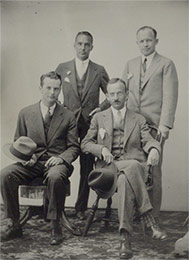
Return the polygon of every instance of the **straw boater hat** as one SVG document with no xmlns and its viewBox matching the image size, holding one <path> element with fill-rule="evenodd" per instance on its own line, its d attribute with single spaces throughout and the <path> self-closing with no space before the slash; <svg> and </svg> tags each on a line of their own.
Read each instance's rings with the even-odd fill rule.
<svg viewBox="0 0 189 260">
<path fill-rule="evenodd" d="M 36 150 L 37 146 L 35 142 L 30 138 L 25 136 L 21 136 L 13 143 L 9 143 L 4 145 L 3 150 L 4 153 L 11 159 L 18 162 L 24 162 L 29 161 Z"/>
<path fill-rule="evenodd" d="M 115 193 L 117 186 L 117 171 L 109 170 L 111 169 L 102 168 L 98 168 L 92 171 L 91 171 L 88 177 L 88 185 L 96 192 L 99 197 L 103 199 L 107 199 L 111 197 Z"/>
</svg>

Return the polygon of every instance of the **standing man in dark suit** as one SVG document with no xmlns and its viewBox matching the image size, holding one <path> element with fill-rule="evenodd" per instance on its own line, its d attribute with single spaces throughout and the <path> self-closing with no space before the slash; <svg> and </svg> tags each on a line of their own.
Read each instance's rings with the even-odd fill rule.
<svg viewBox="0 0 189 260">
<path fill-rule="evenodd" d="M 89 127 L 90 121 L 90 116 L 95 113 L 103 109 L 107 106 L 107 101 L 103 102 L 99 108 L 99 95 L 100 89 L 106 94 L 106 86 L 109 79 L 108 75 L 106 71 L 103 66 L 96 64 L 89 59 L 89 55 L 93 48 L 93 38 L 91 34 L 87 31 L 83 31 L 76 34 L 74 46 L 76 53 L 76 58 L 66 63 L 62 63 L 57 67 L 56 71 L 61 75 L 62 79 L 62 87 L 64 99 L 64 106 L 73 111 L 76 117 L 77 124 L 80 141 L 80 143 L 85 136 Z M 91 155 L 86 155 L 81 152 L 80 157 L 80 182 L 79 186 L 78 197 L 75 206 L 76 211 L 76 215 L 81 219 L 85 219 L 85 212 L 87 208 L 88 199 L 89 195 L 89 187 L 87 182 L 88 174 L 93 168 L 94 157 Z"/>
<path fill-rule="evenodd" d="M 41 101 L 37 103 L 24 108 L 19 113 L 14 145 L 10 147 L 10 152 L 21 159 L 29 160 L 26 163 L 18 162 L 7 167 L 1 171 L 1 191 L 4 202 L 5 213 L 5 217 L 11 219 L 12 224 L 2 235 L 3 241 L 22 236 L 22 229 L 19 224 L 18 186 L 23 184 L 26 185 L 37 177 L 43 177 L 45 183 L 47 187 L 47 196 L 49 201 L 47 215 L 47 219 L 51 220 L 52 235 L 50 243 L 53 245 L 58 244 L 62 241 L 62 232 L 59 222 L 64 205 L 66 193 L 66 187 L 69 182 L 69 178 L 72 172 L 73 168 L 71 164 L 77 157 L 79 153 L 79 147 L 77 129 L 74 114 L 56 102 L 61 90 L 61 77 L 55 72 L 51 72 L 41 76 L 40 81 L 40 91 L 42 96 Z M 24 146 L 27 151 L 34 152 L 30 160 L 28 159 L 29 153 L 24 152 Z"/>
<path fill-rule="evenodd" d="M 128 108 L 143 115 L 149 124 L 158 127 L 158 133 L 161 133 L 163 139 L 162 144 L 162 150 L 166 139 L 168 138 L 170 129 L 172 129 L 174 124 L 178 95 L 178 81 L 176 69 L 174 63 L 169 59 L 161 55 L 156 52 L 156 45 L 158 44 L 157 33 L 155 29 L 149 26 L 145 26 L 138 29 L 137 34 L 137 44 L 142 55 L 133 59 L 128 61 L 123 73 L 122 78 L 126 83 L 129 88 Z M 162 174 L 161 170 L 162 162 L 162 152 L 159 164 L 153 169 L 153 181 L 154 179 L 152 198 L 152 203 L 154 208 L 153 213 L 157 220 L 158 218 L 161 206 L 162 194 Z"/>
</svg>

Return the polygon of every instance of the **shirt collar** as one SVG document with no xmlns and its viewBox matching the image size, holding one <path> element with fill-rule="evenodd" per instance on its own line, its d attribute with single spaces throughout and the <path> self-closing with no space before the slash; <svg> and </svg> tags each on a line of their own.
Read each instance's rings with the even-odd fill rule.
<svg viewBox="0 0 189 260">
<path fill-rule="evenodd" d="M 126 110 L 126 106 L 123 107 L 123 108 L 119 110 L 121 113 L 123 119 L 125 116 Z M 118 116 L 117 115 L 117 111 L 119 111 L 111 106 L 112 112 L 114 117 Z"/>
<path fill-rule="evenodd" d="M 83 65 L 87 67 L 89 63 L 89 58 L 83 61 L 79 60 L 76 56 L 75 60 L 76 62 L 76 66 L 81 66 L 81 64 L 85 64 Z"/>
<path fill-rule="evenodd" d="M 55 106 L 56 108 L 56 102 L 53 106 L 49 107 L 47 107 L 42 101 L 41 99 L 40 105 L 41 111 L 44 116 L 47 112 L 49 108 L 50 108 L 50 114 L 52 115 L 54 112 Z"/>
<path fill-rule="evenodd" d="M 144 59 L 147 59 L 147 63 L 150 64 L 151 64 L 153 58 L 156 52 L 155 50 L 153 53 L 148 56 L 146 56 L 142 55 L 142 63 L 144 63 Z"/>
</svg>

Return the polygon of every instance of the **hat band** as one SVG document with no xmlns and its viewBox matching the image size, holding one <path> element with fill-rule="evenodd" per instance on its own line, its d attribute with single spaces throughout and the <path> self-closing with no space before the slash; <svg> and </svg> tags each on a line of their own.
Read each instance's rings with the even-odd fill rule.
<svg viewBox="0 0 189 260">
<path fill-rule="evenodd" d="M 20 152 L 13 147 L 13 145 L 12 145 L 9 150 L 10 150 L 11 153 L 15 156 L 20 159 L 25 160 L 27 161 L 31 159 L 31 155 L 26 155 Z"/>
</svg>

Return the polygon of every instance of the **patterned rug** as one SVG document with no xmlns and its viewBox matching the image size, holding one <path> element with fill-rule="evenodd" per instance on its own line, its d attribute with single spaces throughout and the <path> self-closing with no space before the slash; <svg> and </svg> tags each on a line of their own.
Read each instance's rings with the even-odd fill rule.
<svg viewBox="0 0 189 260">
<path fill-rule="evenodd" d="M 49 245 L 50 231 L 50 224 L 37 216 L 34 217 L 24 225 L 23 232 L 23 238 L 15 239 L 11 241 L 1 242 L 1 249 L 0 260 L 11 260 L 15 259 L 26 260 L 50 260 L 54 259 L 59 260 L 80 259 L 83 260 L 87 259 L 100 260 L 115 260 L 119 259 L 119 238 L 117 218 L 117 210 L 113 210 L 112 219 L 116 222 L 111 222 L 108 229 L 103 228 L 102 222 L 94 222 L 90 228 L 86 237 L 79 236 L 74 236 L 65 229 L 63 227 L 64 239 L 62 244 L 54 246 Z M 174 254 L 173 254 L 175 241 L 179 238 L 183 237 L 189 227 L 183 225 L 184 222 L 187 216 L 187 212 L 161 212 L 160 219 L 161 227 L 165 229 L 168 234 L 168 238 L 163 241 L 158 241 L 151 239 L 150 234 L 146 233 L 145 240 L 142 234 L 140 223 L 134 223 L 134 232 L 132 238 L 132 246 L 134 254 L 133 260 L 149 260 L 154 259 L 158 260 L 167 259 L 176 259 Z M 78 220 L 74 215 L 74 209 L 69 208 L 65 210 L 71 222 L 79 226 L 82 230 L 85 225 L 85 221 Z M 101 209 L 97 211 L 96 216 L 102 216 L 105 211 Z M 1 217 L 1 227 L 3 229 L 4 221 Z M 188 259 L 188 256 L 183 256 L 182 259 Z M 1 216 L 3 216 L 3 210 L 1 210 Z"/>
</svg>

